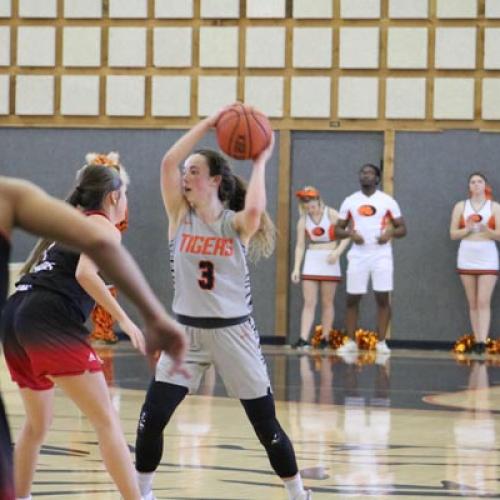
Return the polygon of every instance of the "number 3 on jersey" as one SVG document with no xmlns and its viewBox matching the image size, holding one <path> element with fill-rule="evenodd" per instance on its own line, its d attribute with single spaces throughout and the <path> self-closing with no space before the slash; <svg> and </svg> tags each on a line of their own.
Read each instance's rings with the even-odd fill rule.
<svg viewBox="0 0 500 500">
<path fill-rule="evenodd" d="M 198 281 L 199 286 L 204 290 L 212 290 L 214 286 L 215 279 L 214 270 L 214 266 L 212 262 L 208 261 L 199 261 L 199 268 L 201 272 L 201 277 Z"/>
</svg>

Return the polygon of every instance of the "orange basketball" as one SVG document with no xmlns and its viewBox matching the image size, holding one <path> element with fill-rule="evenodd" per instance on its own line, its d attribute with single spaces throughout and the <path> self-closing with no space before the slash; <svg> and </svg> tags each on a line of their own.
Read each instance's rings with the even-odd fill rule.
<svg viewBox="0 0 500 500">
<path fill-rule="evenodd" d="M 258 156 L 270 143 L 272 135 L 272 131 L 270 123 L 268 119 L 264 114 L 241 103 L 236 103 L 222 113 L 216 125 L 216 135 L 219 146 L 222 151 L 233 158 L 240 160 L 252 159 Z"/>
</svg>

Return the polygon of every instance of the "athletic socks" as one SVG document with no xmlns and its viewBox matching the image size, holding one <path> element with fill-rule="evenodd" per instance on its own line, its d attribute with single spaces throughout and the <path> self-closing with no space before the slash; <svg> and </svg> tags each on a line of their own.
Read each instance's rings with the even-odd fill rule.
<svg viewBox="0 0 500 500">
<path fill-rule="evenodd" d="M 295 500 L 303 498 L 305 492 L 302 480 L 300 473 L 297 473 L 297 475 L 291 479 L 284 480 L 284 484 L 288 495 L 288 500 Z"/>
<path fill-rule="evenodd" d="M 136 472 L 137 478 L 140 491 L 141 495 L 148 500 L 149 495 L 151 494 L 154 474 L 154 472 L 146 473 Z M 150 497 L 153 498 L 155 497 Z"/>
</svg>

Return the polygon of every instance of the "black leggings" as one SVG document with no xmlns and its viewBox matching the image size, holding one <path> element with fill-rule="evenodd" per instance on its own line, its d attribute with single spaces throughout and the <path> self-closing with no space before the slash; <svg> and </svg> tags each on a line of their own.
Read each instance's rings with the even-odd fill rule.
<svg viewBox="0 0 500 500">
<path fill-rule="evenodd" d="M 155 471 L 159 464 L 163 453 L 163 431 L 176 409 L 188 392 L 187 388 L 172 384 L 153 380 L 148 389 L 145 402 L 142 408 L 137 430 L 135 454 L 137 471 L 145 473 Z M 272 467 L 278 476 L 285 478 L 296 476 L 298 470 L 293 447 L 288 437 L 281 427 L 276 417 L 273 394 L 269 394 L 260 398 L 248 400 L 240 400 L 259 440 L 266 450 Z"/>
</svg>

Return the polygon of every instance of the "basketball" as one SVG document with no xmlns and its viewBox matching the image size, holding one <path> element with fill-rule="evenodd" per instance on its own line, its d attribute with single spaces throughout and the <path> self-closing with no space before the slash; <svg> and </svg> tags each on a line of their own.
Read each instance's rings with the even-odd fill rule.
<svg viewBox="0 0 500 500">
<path fill-rule="evenodd" d="M 271 124 L 266 116 L 259 111 L 241 103 L 235 103 L 221 114 L 216 125 L 216 134 L 218 143 L 221 150 L 232 158 L 239 160 L 243 160 L 256 158 L 269 144 L 271 140 L 272 132 Z"/>
</svg>

